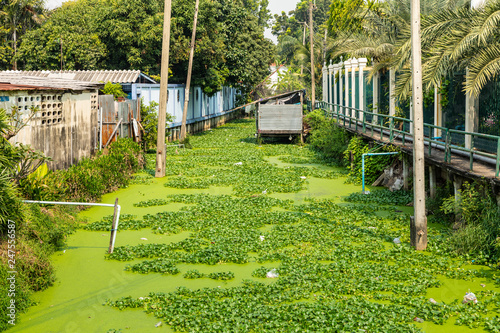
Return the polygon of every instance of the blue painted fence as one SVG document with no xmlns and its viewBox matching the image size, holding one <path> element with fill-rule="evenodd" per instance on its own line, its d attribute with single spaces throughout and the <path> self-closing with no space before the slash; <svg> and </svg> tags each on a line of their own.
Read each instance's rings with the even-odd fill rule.
<svg viewBox="0 0 500 333">
<path fill-rule="evenodd" d="M 225 87 L 214 95 L 210 97 L 203 93 L 200 87 L 194 87 L 190 89 L 190 95 L 188 107 L 187 124 L 190 124 L 223 115 L 228 111 L 236 108 L 236 98 L 239 94 L 235 88 Z M 185 85 L 179 84 L 169 84 L 168 89 L 168 97 L 167 112 L 174 117 L 174 121 L 167 124 L 167 128 L 173 128 L 181 125 L 183 108 L 185 99 Z M 133 84 L 131 95 L 142 99 L 147 106 L 152 101 L 159 103 L 160 99 L 160 84 Z"/>
</svg>

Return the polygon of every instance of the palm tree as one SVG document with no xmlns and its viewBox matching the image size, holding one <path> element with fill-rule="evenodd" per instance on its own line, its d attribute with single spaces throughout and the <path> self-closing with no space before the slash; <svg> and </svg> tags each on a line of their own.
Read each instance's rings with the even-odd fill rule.
<svg viewBox="0 0 500 333">
<path fill-rule="evenodd" d="M 398 81 L 398 91 L 404 99 L 408 94 L 411 75 L 408 80 L 406 70 L 409 66 L 411 54 L 411 45 L 409 41 L 410 27 L 410 0 L 392 0 L 383 2 L 379 2 L 370 7 L 357 13 L 362 16 L 360 31 L 353 33 L 348 30 L 331 43 L 336 52 L 332 53 L 336 56 L 343 55 L 353 56 L 358 58 L 363 57 L 374 60 L 372 75 L 382 69 L 393 68 L 402 71 L 404 79 Z M 422 0 L 421 5 L 421 12 L 424 18 L 429 17 L 434 13 L 449 12 L 454 8 L 468 4 L 468 0 Z"/>
<path fill-rule="evenodd" d="M 460 2 L 458 7 L 445 9 L 423 18 L 422 24 L 423 78 L 426 90 L 439 85 L 442 79 L 450 76 L 457 71 L 468 70 L 464 87 L 465 92 L 478 96 L 486 84 L 500 74 L 500 0 L 488 1 L 483 8 L 473 9 L 467 4 Z M 406 39 L 399 47 L 398 52 L 400 56 L 399 66 L 403 71 L 396 91 L 404 98 L 410 95 L 411 91 L 410 83 L 411 79 L 411 72 L 408 65 L 411 55 L 411 43 L 409 37 L 409 31 L 406 31 Z"/>
<path fill-rule="evenodd" d="M 4 3 L 0 12 L 4 24 L 9 30 L 12 41 L 12 47 L 14 51 L 13 63 L 13 69 L 17 71 L 17 61 L 16 57 L 17 53 L 17 47 L 18 41 L 23 34 L 35 26 L 42 22 L 44 9 L 43 4 L 43 0 L 11 0 Z"/>
</svg>

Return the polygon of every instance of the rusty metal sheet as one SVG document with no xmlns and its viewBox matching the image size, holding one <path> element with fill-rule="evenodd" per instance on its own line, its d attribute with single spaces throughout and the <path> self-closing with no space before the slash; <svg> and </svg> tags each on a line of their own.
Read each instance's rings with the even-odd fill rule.
<svg viewBox="0 0 500 333">
<path fill-rule="evenodd" d="M 114 99 L 112 95 L 100 95 L 99 98 L 99 107 L 102 112 L 102 140 L 103 144 L 107 142 L 112 134 L 117 122 Z M 117 140 L 114 137 L 112 141 Z"/>
</svg>

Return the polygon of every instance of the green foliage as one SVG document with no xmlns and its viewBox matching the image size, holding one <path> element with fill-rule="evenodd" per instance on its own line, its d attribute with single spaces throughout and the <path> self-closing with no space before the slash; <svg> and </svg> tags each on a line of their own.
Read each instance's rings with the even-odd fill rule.
<svg viewBox="0 0 500 333">
<path fill-rule="evenodd" d="M 104 69 L 139 69 L 154 76 L 160 73 L 161 44 L 163 21 L 163 3 L 158 1 L 120 0 L 113 2 L 102 0 L 78 0 L 65 3 L 62 7 L 53 12 L 41 26 L 28 32 L 19 47 L 18 56 L 26 70 L 61 69 L 61 59 L 64 69 L 79 70 Z M 239 86 L 245 94 L 250 91 L 252 86 L 261 81 L 268 75 L 268 69 L 274 50 L 272 42 L 264 38 L 263 33 L 269 17 L 266 0 L 255 1 L 253 0 L 223 1 L 200 0 L 192 82 L 210 96 L 225 86 Z M 170 54 L 171 82 L 184 83 L 187 73 L 190 43 L 194 13 L 193 3 L 188 0 L 173 1 L 172 8 Z"/>
<path fill-rule="evenodd" d="M 402 206 L 408 205 L 413 202 L 413 193 L 401 190 L 392 192 L 386 189 L 378 190 L 372 192 L 368 195 L 363 193 L 352 193 L 343 200 L 349 202 L 360 203 L 364 204 L 371 203 L 379 205 Z"/>
<path fill-rule="evenodd" d="M 314 149 L 316 149 L 325 159 L 332 159 L 336 161 L 340 164 L 343 158 L 343 154 L 347 147 L 348 135 L 346 131 L 336 125 L 336 120 L 325 117 L 323 111 L 318 109 L 308 114 L 305 118 L 305 122 L 310 128 L 310 134 L 308 137 L 308 141 Z"/>
<path fill-rule="evenodd" d="M 222 281 L 234 279 L 234 273 L 229 271 L 230 272 L 213 272 L 208 274 L 207 277 L 211 279 L 218 280 L 222 280 Z"/>
<path fill-rule="evenodd" d="M 278 81 L 274 86 L 273 84 L 273 89 L 275 89 L 276 94 L 284 93 L 296 90 L 304 89 L 304 85 L 300 80 L 298 71 L 296 71 L 289 69 L 285 72 L 278 71 Z"/>
<path fill-rule="evenodd" d="M 366 153 L 373 153 L 374 151 L 359 137 L 356 136 L 351 139 L 347 148 L 344 152 L 344 158 L 347 164 L 349 162 L 352 154 L 352 162 L 349 167 L 349 180 L 356 184 L 361 184 L 362 180 L 362 155 Z M 365 156 L 365 183 L 373 183 L 390 164 L 393 160 L 395 156 L 387 155 L 380 156 Z M 386 152 L 395 151 L 395 148 L 391 146 L 382 146 L 382 152 Z"/>
<path fill-rule="evenodd" d="M 157 140 L 158 118 L 158 108 L 159 104 L 154 101 L 150 102 L 149 106 L 145 105 L 141 99 L 141 125 L 144 130 L 142 138 L 143 147 L 145 151 L 152 148 L 156 148 Z M 166 122 L 172 122 L 175 118 L 167 112 L 166 117 Z M 164 134 L 167 138 L 167 129 Z"/>
<path fill-rule="evenodd" d="M 166 205 L 166 200 L 162 199 L 149 199 L 151 200 L 141 201 L 132 205 L 135 207 L 146 207 L 157 206 Z"/>
<path fill-rule="evenodd" d="M 1 235 L 0 240 L 0 249 L 4 254 L 0 259 L 0 277 L 5 281 L 14 274 L 8 272 L 14 270 L 8 265 L 13 263 L 10 259 L 15 260 L 15 300 L 16 312 L 19 313 L 35 303 L 30 299 L 33 292 L 44 290 L 55 282 L 55 271 L 49 260 L 51 254 L 62 247 L 66 238 L 74 229 L 74 217 L 68 213 L 67 209 L 56 209 L 48 210 L 37 205 L 29 205 L 23 211 L 23 215 L 15 223 L 15 243 L 9 242 L 10 238 Z M 8 283 L 1 283 L 0 288 L 0 305 L 7 307 L 11 299 L 8 290 Z M 0 321 L 0 331 L 13 326 L 7 324 L 8 316 L 1 316 Z"/>
<path fill-rule="evenodd" d="M 127 214 L 121 214 L 119 221 L 119 230 L 129 230 L 127 229 L 135 230 L 140 229 L 144 227 L 141 221 L 137 220 L 135 215 Z M 97 231 L 110 231 L 111 229 L 113 219 L 113 215 L 109 215 L 104 217 L 100 221 L 85 225 L 84 229 L 88 230 Z"/>
<path fill-rule="evenodd" d="M 195 279 L 202 278 L 206 275 L 202 273 L 201 274 L 198 270 L 194 269 L 196 270 L 188 270 L 183 276 L 184 278 L 189 279 Z"/>
<path fill-rule="evenodd" d="M 365 2 L 362 0 L 339 0 L 332 2 L 329 12 L 328 25 L 329 32 L 332 36 L 336 36 L 340 32 L 358 32 L 361 30 L 361 26 L 362 20 L 357 14 L 363 9 Z"/>
<path fill-rule="evenodd" d="M 127 97 L 127 93 L 124 93 L 123 89 L 120 83 L 116 83 L 114 84 L 111 82 L 107 82 L 104 87 L 100 90 L 103 94 L 108 95 L 113 95 L 115 101 L 116 101 L 120 98 Z"/>
<path fill-rule="evenodd" d="M 49 174 L 48 176 L 44 178 L 44 183 L 47 187 L 43 194 L 46 198 L 64 198 L 65 200 L 89 202 L 98 200 L 103 194 L 111 192 L 117 189 L 128 185 L 131 174 L 137 171 L 141 166 L 141 150 L 138 144 L 134 143 L 131 139 L 121 139 L 111 144 L 108 149 L 100 152 L 96 157 L 82 160 L 77 165 L 73 166 L 66 170 L 58 170 Z"/>
<path fill-rule="evenodd" d="M 470 184 L 465 182 L 459 192 L 457 201 L 453 195 L 442 200 L 442 204 L 438 213 L 444 214 L 448 221 L 452 222 L 459 219 L 461 223 L 459 229 L 455 231 L 450 239 L 450 248 L 454 251 L 460 254 L 466 254 L 469 258 L 474 258 L 475 262 L 482 263 L 500 261 L 500 242 L 498 236 L 500 229 L 500 209 L 486 188 L 477 184 Z"/>
<path fill-rule="evenodd" d="M 180 271 L 175 265 L 175 263 L 170 260 L 158 259 L 148 261 L 144 261 L 140 263 L 128 266 L 124 269 L 133 272 L 138 272 L 144 274 L 152 272 L 165 274 L 174 275 L 178 274 Z"/>
<path fill-rule="evenodd" d="M 149 174 L 138 174 L 140 175 L 135 175 L 131 178 L 130 183 L 131 184 L 137 184 L 148 185 L 152 183 L 153 183 L 154 176 L 153 176 Z"/>
</svg>

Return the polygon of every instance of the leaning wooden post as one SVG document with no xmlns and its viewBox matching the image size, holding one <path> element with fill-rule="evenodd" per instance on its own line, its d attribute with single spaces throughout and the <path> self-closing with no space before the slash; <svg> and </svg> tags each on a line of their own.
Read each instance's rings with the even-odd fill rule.
<svg viewBox="0 0 500 333">
<path fill-rule="evenodd" d="M 112 226 L 110 236 L 110 241 L 108 253 L 113 253 L 114 247 L 114 242 L 116 230 L 117 223 L 118 207 L 118 198 L 116 198 L 115 202 L 113 219 L 112 222 Z"/>
<path fill-rule="evenodd" d="M 314 35 L 313 16 L 313 12 L 314 6 L 312 1 L 310 2 L 309 11 L 309 17 L 310 39 L 310 51 L 311 73 L 311 92 L 312 110 L 316 109 L 315 108 L 315 78 L 314 57 Z"/>
<path fill-rule="evenodd" d="M 411 7 L 411 26 L 412 30 L 411 34 L 412 44 L 412 62 L 413 104 L 414 120 L 413 124 L 414 128 L 413 158 L 414 192 L 414 224 L 411 225 L 411 234 L 414 238 L 414 245 L 416 250 L 425 250 L 427 246 L 427 225 L 425 201 L 425 170 L 423 112 L 422 72 L 421 55 L 420 18 L 420 0 L 412 0 Z"/>
<path fill-rule="evenodd" d="M 167 110 L 168 88 L 168 74 L 169 56 L 170 36 L 171 14 L 171 0 L 165 0 L 163 31 L 163 33 L 161 67 L 160 98 L 158 117 L 157 144 L 156 166 L 155 177 L 160 178 L 165 177 L 166 156 L 165 151 L 166 147 L 165 140 L 166 114 Z"/>
<path fill-rule="evenodd" d="M 190 53 L 188 69 L 186 85 L 185 90 L 185 97 L 182 120 L 180 136 L 179 141 L 183 142 L 186 137 L 186 125 L 188 108 L 191 82 L 192 70 L 194 53 L 195 45 L 196 32 L 198 13 L 199 4 L 199 0 L 196 0 L 195 5 L 195 9 L 193 27 Z"/>
</svg>

